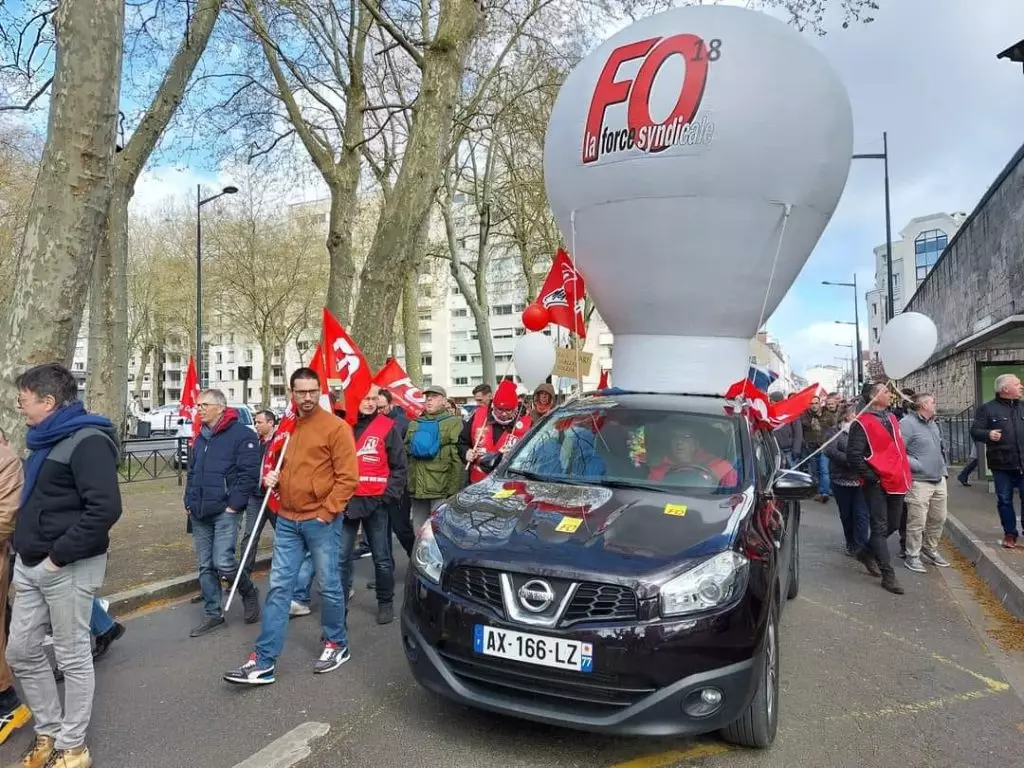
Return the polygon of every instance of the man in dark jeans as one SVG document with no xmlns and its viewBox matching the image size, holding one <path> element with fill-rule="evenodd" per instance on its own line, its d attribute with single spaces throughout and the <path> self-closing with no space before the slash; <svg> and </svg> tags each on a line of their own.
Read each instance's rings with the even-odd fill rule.
<svg viewBox="0 0 1024 768">
<path fill-rule="evenodd" d="M 1024 525 L 1024 409 L 1019 405 L 1024 389 L 1019 378 L 1012 374 L 1002 374 L 995 379 L 996 397 L 978 408 L 970 432 L 973 440 L 985 443 L 987 467 L 992 471 L 997 499 L 997 506 L 1004 533 L 1003 546 L 1009 549 L 1016 548 L 1018 540 L 1017 517 L 1014 506 L 1013 497 L 1015 489 L 1022 500 L 1022 525 Z"/>
<path fill-rule="evenodd" d="M 864 494 L 870 511 L 871 534 L 868 547 L 857 556 L 872 575 L 881 575 L 883 588 L 894 594 L 904 594 L 904 590 L 896 579 L 888 547 L 888 539 L 899 527 L 904 496 L 911 486 L 911 472 L 898 422 L 888 410 L 891 395 L 883 382 L 869 382 L 863 387 L 862 396 L 867 408 L 850 426 L 847 448 L 847 459 L 851 468 L 863 481 Z"/>
</svg>

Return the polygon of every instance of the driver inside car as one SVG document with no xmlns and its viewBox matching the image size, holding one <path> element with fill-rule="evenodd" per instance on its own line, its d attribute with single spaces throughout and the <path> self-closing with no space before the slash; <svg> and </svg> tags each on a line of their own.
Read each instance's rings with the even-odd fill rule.
<svg viewBox="0 0 1024 768">
<path fill-rule="evenodd" d="M 708 452 L 706 448 L 710 441 L 693 424 L 682 424 L 674 427 L 670 437 L 670 448 L 660 463 L 651 469 L 648 479 L 652 481 L 671 481 L 684 474 L 702 476 L 710 481 L 715 479 L 720 487 L 735 487 L 738 483 L 738 473 L 735 467 L 725 459 Z"/>
</svg>

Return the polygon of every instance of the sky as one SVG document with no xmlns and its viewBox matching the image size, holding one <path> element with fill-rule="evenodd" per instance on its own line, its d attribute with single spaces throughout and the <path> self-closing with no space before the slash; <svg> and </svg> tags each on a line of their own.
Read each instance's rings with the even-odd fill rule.
<svg viewBox="0 0 1024 768">
<path fill-rule="evenodd" d="M 853 108 L 856 153 L 881 152 L 883 130 L 889 133 L 893 239 L 911 218 L 937 212 L 970 211 L 1024 140 L 1024 75 L 1019 64 L 995 59 L 997 53 L 1024 37 L 1024 3 L 1019 0 L 881 0 L 873 22 L 841 29 L 837 21 L 824 37 L 808 36 L 828 57 L 846 84 Z M 868 337 L 863 293 L 875 285 L 873 248 L 885 242 L 885 230 L 882 163 L 878 161 L 854 160 L 844 194 L 826 231 L 786 298 L 767 322 L 767 331 L 780 340 L 797 373 L 817 364 L 840 364 L 836 357 L 849 353 L 835 345 L 853 342 L 853 325 L 837 325 L 836 320 L 853 321 L 853 291 L 821 285 L 823 280 L 849 281 L 855 272 L 862 290 L 859 298 L 865 349 Z M 225 177 L 165 165 L 146 170 L 136 187 L 135 206 L 154 207 L 204 181 L 213 187 L 231 182 Z M 311 200 L 324 194 L 316 183 L 297 186 L 299 196 Z"/>
</svg>

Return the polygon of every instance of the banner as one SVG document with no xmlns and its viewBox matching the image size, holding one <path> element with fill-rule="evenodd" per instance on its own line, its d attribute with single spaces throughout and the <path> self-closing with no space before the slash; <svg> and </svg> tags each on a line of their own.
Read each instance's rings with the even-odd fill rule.
<svg viewBox="0 0 1024 768">
<path fill-rule="evenodd" d="M 538 296 L 536 303 L 545 307 L 549 313 L 550 323 L 564 327 L 585 339 L 586 334 L 585 309 L 585 298 L 586 290 L 583 277 L 577 270 L 566 252 L 560 248 L 553 259 L 551 267 Z"/>
<path fill-rule="evenodd" d="M 345 329 L 325 306 L 323 313 L 322 345 L 327 375 L 327 384 L 330 389 L 340 388 L 344 395 L 346 419 L 349 423 L 354 425 L 358 419 L 358 409 L 360 402 L 369 390 L 372 383 L 372 376 L 367 360 Z"/>
<path fill-rule="evenodd" d="M 395 358 L 391 358 L 373 378 L 373 383 L 391 393 L 393 400 L 393 404 L 402 407 L 411 418 L 417 418 L 423 413 L 425 397 L 419 388 L 415 386 L 406 372 Z"/>
<path fill-rule="evenodd" d="M 197 405 L 200 389 L 194 357 L 190 356 L 181 394 L 178 414 L 192 423 L 192 443 L 198 435 L 200 428 L 200 422 Z"/>
</svg>

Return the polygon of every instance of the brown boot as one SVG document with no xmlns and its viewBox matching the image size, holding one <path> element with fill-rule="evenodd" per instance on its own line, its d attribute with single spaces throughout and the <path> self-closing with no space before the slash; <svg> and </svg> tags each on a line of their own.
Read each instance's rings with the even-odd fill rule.
<svg viewBox="0 0 1024 768">
<path fill-rule="evenodd" d="M 87 747 L 84 745 L 76 748 L 64 750 L 54 750 L 50 758 L 49 762 L 46 763 L 45 768 L 92 768 L 92 763 L 91 756 Z"/>
<path fill-rule="evenodd" d="M 882 575 L 876 558 L 867 550 L 862 550 L 856 557 L 865 567 L 869 574 L 874 577 L 878 577 Z"/>
<path fill-rule="evenodd" d="M 55 741 L 53 737 L 37 734 L 29 747 L 23 754 L 19 762 L 13 764 L 8 768 L 45 768 L 53 754 Z"/>
</svg>

